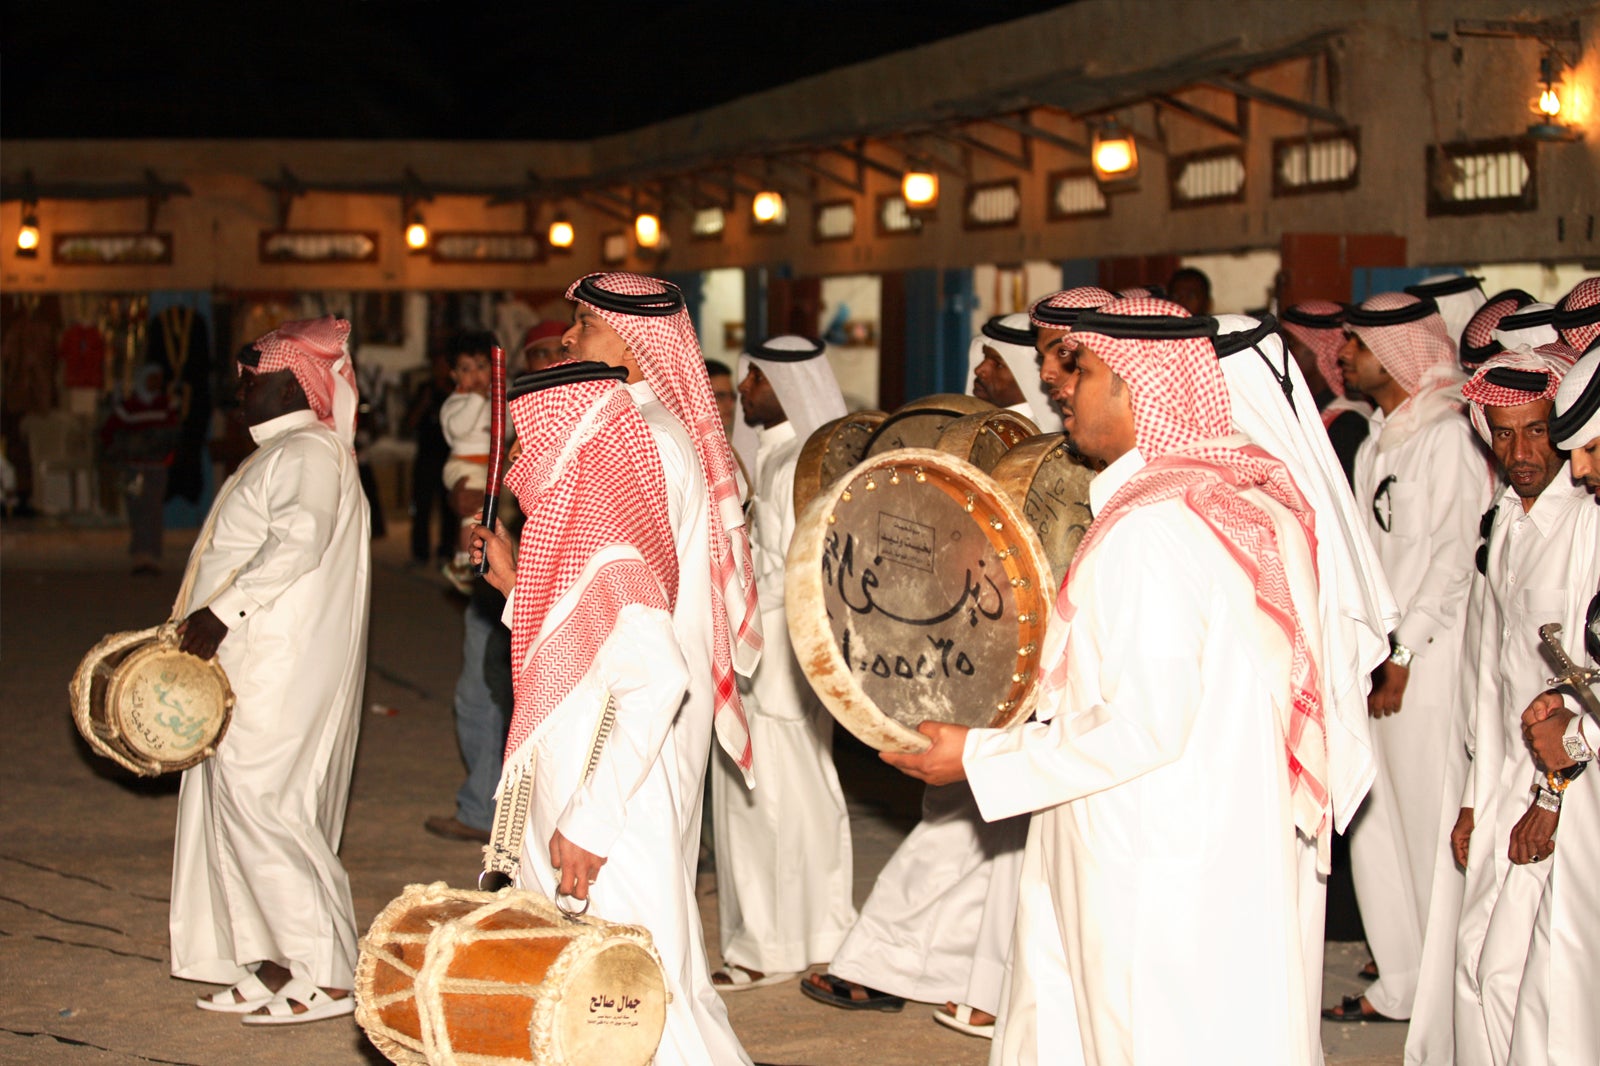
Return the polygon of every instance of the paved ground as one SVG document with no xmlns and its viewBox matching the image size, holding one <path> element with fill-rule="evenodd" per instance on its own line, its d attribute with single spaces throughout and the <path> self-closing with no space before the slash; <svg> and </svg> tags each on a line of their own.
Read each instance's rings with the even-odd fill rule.
<svg viewBox="0 0 1600 1066">
<path fill-rule="evenodd" d="M 166 924 L 177 779 L 140 781 L 87 752 L 70 722 L 64 686 L 80 656 L 107 631 L 146 627 L 166 616 L 178 580 L 128 577 L 121 532 L 15 527 L 0 530 L 0 701 L 6 740 L 0 776 L 0 1063 L 329 1066 L 383 1062 L 350 1019 L 261 1032 L 191 1006 L 202 987 L 167 977 Z M 420 830 L 427 814 L 448 812 L 460 775 L 448 702 L 459 660 L 460 609 L 432 575 L 405 566 L 405 529 L 394 529 L 377 547 L 367 705 L 393 709 L 392 715 L 366 713 L 343 849 L 361 929 L 408 882 L 443 880 L 465 886 L 476 870 L 476 848 L 437 840 Z M 947 1031 L 928 1020 L 929 1007 L 913 1003 L 901 1015 L 853 1015 L 813 1003 L 787 984 L 741 993 L 728 1000 L 736 1029 L 755 1058 L 772 1063 L 976 1066 L 986 1061 L 989 1044 Z M 851 804 L 858 902 L 916 814 L 916 788 L 855 748 L 840 744 L 839 763 Z M 1350 1066 L 1399 1063 L 1402 1025 L 1324 1026 L 1330 1062 Z M 1330 944 L 1325 999 L 1358 990 L 1353 975 L 1365 957 L 1358 945 Z M 702 878 L 702 911 L 714 939 L 714 883 Z M 180 566 L 187 538 L 171 536 L 168 568 Z M 1227 960 L 1218 960 L 1217 980 L 1226 980 Z"/>
</svg>

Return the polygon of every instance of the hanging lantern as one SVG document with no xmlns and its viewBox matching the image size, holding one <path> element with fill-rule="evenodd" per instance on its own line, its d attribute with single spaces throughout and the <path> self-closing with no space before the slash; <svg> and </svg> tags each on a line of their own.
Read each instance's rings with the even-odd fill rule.
<svg viewBox="0 0 1600 1066">
<path fill-rule="evenodd" d="M 575 240 L 575 232 L 572 222 L 563 214 L 558 214 L 552 221 L 548 229 L 547 240 L 551 248 L 563 251 L 570 250 Z"/>
<path fill-rule="evenodd" d="M 939 193 L 939 183 L 937 175 L 927 170 L 918 169 L 914 167 L 905 173 L 902 180 L 902 195 L 909 209 L 925 211 L 934 208 L 937 204 Z"/>
<path fill-rule="evenodd" d="M 1113 120 L 1095 130 L 1091 150 L 1091 158 L 1097 179 L 1102 183 L 1116 183 L 1132 181 L 1137 178 L 1139 164 L 1136 143 L 1131 132 Z"/>
<path fill-rule="evenodd" d="M 661 238 L 661 224 L 658 216 L 648 212 L 640 212 L 634 220 L 634 228 L 637 245 L 642 248 L 653 249 L 659 245 Z"/>
<path fill-rule="evenodd" d="M 24 207 L 21 224 L 16 241 L 16 253 L 19 258 L 36 258 L 41 238 L 36 214 L 30 207 Z"/>
<path fill-rule="evenodd" d="M 770 224 L 778 222 L 785 216 L 786 205 L 782 194 L 776 191 L 766 190 L 757 193 L 752 202 L 752 216 L 758 224 Z"/>
<path fill-rule="evenodd" d="M 405 244 L 412 253 L 420 253 L 427 249 L 430 239 L 430 232 L 420 213 L 414 213 L 406 226 L 404 233 Z"/>
</svg>

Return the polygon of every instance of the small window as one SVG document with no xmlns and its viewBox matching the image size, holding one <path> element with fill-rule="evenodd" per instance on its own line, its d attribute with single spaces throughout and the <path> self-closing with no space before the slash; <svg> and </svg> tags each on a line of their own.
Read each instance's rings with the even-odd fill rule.
<svg viewBox="0 0 1600 1066">
<path fill-rule="evenodd" d="M 1241 147 L 1236 146 L 1221 147 L 1170 157 L 1169 164 L 1171 205 L 1173 209 L 1239 202 L 1245 199 L 1246 169 Z"/>
<path fill-rule="evenodd" d="M 1015 178 L 1001 181 L 970 185 L 967 189 L 963 219 L 965 229 L 1007 228 L 1018 226 L 1022 203 L 1019 183 Z"/>
<path fill-rule="evenodd" d="M 720 240 L 725 230 L 725 214 L 721 206 L 710 206 L 697 209 L 693 215 L 691 229 L 693 240 Z"/>
<path fill-rule="evenodd" d="M 842 241 L 851 239 L 855 234 L 856 212 L 854 200 L 841 200 L 818 203 L 815 207 L 813 237 L 816 242 Z"/>
<path fill-rule="evenodd" d="M 1047 217 L 1053 221 L 1080 218 L 1106 216 L 1110 214 L 1110 203 L 1090 168 L 1052 172 L 1047 179 Z"/>
<path fill-rule="evenodd" d="M 915 234 L 920 233 L 924 224 L 923 219 L 910 211 L 905 199 L 899 194 L 890 193 L 879 195 L 877 212 L 878 230 L 882 236 Z"/>
<path fill-rule="evenodd" d="M 57 265 L 69 266 L 136 265 L 170 265 L 173 259 L 174 241 L 170 232 L 61 232 L 54 235 L 52 247 L 52 261 Z"/>
<path fill-rule="evenodd" d="M 1429 146 L 1426 153 L 1427 175 L 1427 214 L 1431 216 L 1534 211 L 1537 207 L 1537 155 L 1534 144 L 1527 139 L 1514 138 Z"/>
<path fill-rule="evenodd" d="M 1359 131 L 1350 130 L 1273 140 L 1273 196 L 1278 197 L 1323 192 L 1345 191 L 1356 187 L 1359 181 Z"/>
<path fill-rule="evenodd" d="M 298 231 L 261 231 L 258 246 L 259 261 L 263 263 L 348 263 L 376 261 L 378 256 L 378 234 L 361 231 Z"/>
</svg>

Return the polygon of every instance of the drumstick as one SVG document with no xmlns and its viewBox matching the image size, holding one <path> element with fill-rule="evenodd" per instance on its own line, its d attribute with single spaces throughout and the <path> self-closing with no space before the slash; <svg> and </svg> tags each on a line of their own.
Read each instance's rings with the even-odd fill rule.
<svg viewBox="0 0 1600 1066">
<path fill-rule="evenodd" d="M 490 445 L 485 492 L 481 522 L 491 533 L 495 530 L 499 495 L 503 472 L 505 449 L 504 445 L 506 409 L 506 371 L 504 350 L 498 346 L 491 348 L 490 419 Z M 484 575 L 489 572 L 489 554 L 486 545 L 475 569 L 477 574 Z"/>
</svg>

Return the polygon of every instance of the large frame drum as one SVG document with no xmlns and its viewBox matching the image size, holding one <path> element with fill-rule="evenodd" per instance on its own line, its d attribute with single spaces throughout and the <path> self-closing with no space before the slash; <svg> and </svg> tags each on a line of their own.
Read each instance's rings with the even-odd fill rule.
<svg viewBox="0 0 1600 1066">
<path fill-rule="evenodd" d="M 1011 448 L 990 471 L 1013 504 L 1021 510 L 1039 538 L 1053 573 L 1053 587 L 1058 589 L 1066 577 L 1069 564 L 1092 519 L 1087 488 L 1097 472 L 1071 450 L 1062 434 L 1047 434 L 1031 438 Z"/>
<path fill-rule="evenodd" d="M 923 751 L 930 742 L 915 729 L 924 719 L 998 728 L 1026 719 L 1036 703 L 1040 645 L 1051 605 L 1050 568 L 1035 534 L 995 482 L 971 464 L 931 449 L 902 449 L 871 457 L 817 497 L 798 519 L 786 564 L 786 607 L 792 643 L 800 665 L 826 708 L 854 735 L 877 750 Z"/>
<path fill-rule="evenodd" d="M 795 514 L 799 514 L 821 490 L 831 485 L 863 459 L 869 442 L 876 429 L 889 417 L 887 413 L 879 410 L 864 410 L 847 414 L 824 424 L 812 433 L 803 446 L 796 463 L 793 485 L 793 502 Z"/>
<path fill-rule="evenodd" d="M 395 1063 L 452 1066 L 530 1062 L 546 1066 L 645 1066 L 653 1059 L 665 1027 L 667 990 L 661 962 L 646 929 L 564 915 L 543 895 L 512 889 L 491 893 L 453 889 L 441 882 L 409 886 L 378 915 L 362 942 L 355 978 L 356 1018 L 378 1050 Z"/>
<path fill-rule="evenodd" d="M 227 732 L 235 699 L 226 674 L 215 660 L 204 660 L 179 650 L 173 626 L 165 625 L 144 630 L 107 635 L 82 659 L 69 684 L 69 698 L 78 731 L 96 752 L 143 777 L 188 769 L 213 754 Z"/>
</svg>

